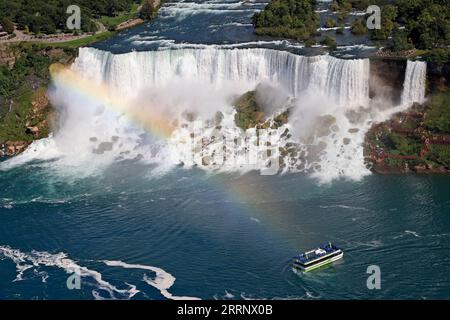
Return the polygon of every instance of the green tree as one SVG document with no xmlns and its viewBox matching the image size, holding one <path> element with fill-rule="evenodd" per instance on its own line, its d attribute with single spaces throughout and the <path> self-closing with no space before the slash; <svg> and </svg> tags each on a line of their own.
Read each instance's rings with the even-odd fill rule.
<svg viewBox="0 0 450 320">
<path fill-rule="evenodd" d="M 415 47 L 414 46 L 408 37 L 408 33 L 406 31 L 397 29 L 394 33 L 394 34 L 387 47 L 390 50 L 396 52 L 404 51 L 413 49 Z"/>
<path fill-rule="evenodd" d="M 1 19 L 0 24 L 5 32 L 12 34 L 14 31 L 14 24 L 10 18 L 6 17 L 5 17 Z"/>
<path fill-rule="evenodd" d="M 336 50 L 337 47 L 337 43 L 335 39 L 328 36 L 329 37 L 324 38 L 321 42 L 321 44 L 326 46 L 331 50 Z"/>
<path fill-rule="evenodd" d="M 381 17 L 381 29 L 372 30 L 371 35 L 372 40 L 386 40 L 390 37 L 395 26 L 395 20 L 397 16 L 397 7 L 393 5 L 387 5 L 382 8 Z"/>
<path fill-rule="evenodd" d="M 365 23 L 364 25 L 364 21 L 360 19 L 358 19 L 352 24 L 352 28 L 351 30 L 354 35 L 361 36 L 366 34 L 367 33 L 367 29 Z"/>
<path fill-rule="evenodd" d="M 336 20 L 332 18 L 328 18 L 325 23 L 325 27 L 328 28 L 333 28 L 337 26 Z"/>
<path fill-rule="evenodd" d="M 144 1 L 140 10 L 139 14 L 142 19 L 147 20 L 152 19 L 157 10 L 156 1 L 154 0 L 144 0 Z"/>
</svg>

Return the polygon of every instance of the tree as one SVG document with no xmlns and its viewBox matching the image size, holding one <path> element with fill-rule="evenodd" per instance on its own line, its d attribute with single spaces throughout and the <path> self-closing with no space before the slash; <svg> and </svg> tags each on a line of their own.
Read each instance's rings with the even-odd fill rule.
<svg viewBox="0 0 450 320">
<path fill-rule="evenodd" d="M 337 43 L 335 39 L 330 37 L 325 37 L 321 42 L 321 44 L 326 46 L 331 50 L 335 50 L 337 47 Z"/>
<path fill-rule="evenodd" d="M 390 50 L 396 52 L 404 51 L 413 49 L 415 47 L 414 46 L 408 37 L 408 35 L 406 31 L 402 30 L 395 30 L 394 34 L 387 47 Z"/>
<path fill-rule="evenodd" d="M 325 23 L 325 27 L 328 28 L 333 28 L 337 26 L 336 20 L 332 18 L 328 18 Z"/>
<path fill-rule="evenodd" d="M 358 19 L 360 20 L 356 20 L 352 25 L 352 29 L 351 30 L 354 35 L 361 36 L 367 33 L 367 29 L 363 21 L 364 20 Z"/>
<path fill-rule="evenodd" d="M 0 24 L 5 32 L 11 34 L 13 33 L 15 28 L 13 23 L 10 18 L 5 17 L 1 19 Z"/>
<path fill-rule="evenodd" d="M 315 33 L 317 28 L 319 25 L 319 18 L 315 10 L 315 0 L 272 0 L 265 8 L 264 10 L 257 13 L 252 17 L 252 21 L 255 27 L 255 32 L 260 35 L 267 35 L 271 36 L 291 38 L 299 40 L 305 40 Z"/>
<path fill-rule="evenodd" d="M 157 9 L 157 1 L 155 0 L 144 0 L 144 1 L 140 10 L 139 15 L 142 19 L 147 20 L 149 20 L 153 18 L 155 13 Z"/>
<path fill-rule="evenodd" d="M 374 40 L 387 40 L 390 36 L 395 26 L 394 22 L 397 16 L 397 7 L 396 7 L 392 5 L 387 5 L 382 8 L 381 17 L 381 29 L 376 29 L 371 32 L 371 38 Z"/>
</svg>

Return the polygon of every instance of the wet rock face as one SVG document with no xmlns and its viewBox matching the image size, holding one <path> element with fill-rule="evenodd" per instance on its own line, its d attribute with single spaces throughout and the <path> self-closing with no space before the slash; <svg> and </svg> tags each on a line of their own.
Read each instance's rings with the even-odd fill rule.
<svg viewBox="0 0 450 320">
<path fill-rule="evenodd" d="M 6 142 L 0 145 L 0 156 L 5 157 L 11 157 L 19 154 L 25 150 L 28 147 L 29 143 L 24 141 L 6 141 Z"/>
<path fill-rule="evenodd" d="M 5 44 L 0 44 L 0 65 L 5 65 L 11 67 L 14 65 L 18 56 L 13 50 L 11 50 L 10 46 L 9 46 Z"/>
<path fill-rule="evenodd" d="M 397 105 L 401 100 L 402 85 L 403 85 L 406 68 L 406 60 L 382 59 L 372 59 L 370 62 L 370 97 L 373 99 L 381 99 L 390 100 L 392 104 Z"/>
</svg>

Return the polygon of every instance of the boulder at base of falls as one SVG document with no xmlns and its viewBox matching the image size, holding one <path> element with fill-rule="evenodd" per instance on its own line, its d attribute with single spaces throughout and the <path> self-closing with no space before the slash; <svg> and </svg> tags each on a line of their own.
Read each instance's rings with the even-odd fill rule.
<svg viewBox="0 0 450 320">
<path fill-rule="evenodd" d="M 256 91 L 249 91 L 238 98 L 234 104 L 236 111 L 235 118 L 235 122 L 237 126 L 244 130 L 255 127 L 256 125 L 264 122 L 265 117 L 264 113 L 261 108 L 258 104 L 256 100 Z"/>
<path fill-rule="evenodd" d="M 257 127 L 259 128 L 266 129 L 270 128 L 275 129 L 287 123 L 289 119 L 289 109 L 283 111 L 280 106 L 275 106 L 274 109 L 280 109 L 277 114 L 273 114 L 273 119 L 270 119 L 266 112 L 264 111 L 267 107 L 263 107 L 260 101 L 262 99 L 258 95 L 257 90 L 247 92 L 237 99 L 234 104 L 236 111 L 235 120 L 236 126 L 237 126 L 244 130 Z"/>
</svg>

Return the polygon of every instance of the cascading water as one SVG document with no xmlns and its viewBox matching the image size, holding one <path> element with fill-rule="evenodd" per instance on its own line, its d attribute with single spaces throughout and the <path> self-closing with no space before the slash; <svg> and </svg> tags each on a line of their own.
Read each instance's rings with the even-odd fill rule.
<svg viewBox="0 0 450 320">
<path fill-rule="evenodd" d="M 87 82 L 95 86 L 101 86 L 102 97 L 88 96 L 56 81 L 52 96 L 53 104 L 61 109 L 63 116 L 59 129 L 53 138 L 40 143 L 46 149 L 50 147 L 53 151 L 40 153 L 65 158 L 73 168 L 81 161 L 90 165 L 126 159 L 139 159 L 170 166 L 181 164 L 188 166 L 197 165 L 206 169 L 223 170 L 264 169 L 267 163 L 284 156 L 282 170 L 309 172 L 327 181 L 341 176 L 357 179 L 369 173 L 364 163 L 363 148 L 365 134 L 374 122 L 385 120 L 396 108 L 380 110 L 371 103 L 369 96 L 370 63 L 368 59 L 343 60 L 328 56 L 303 57 L 287 52 L 268 49 L 220 49 L 212 47 L 207 49 L 164 50 L 117 55 L 92 48 L 82 48 L 71 70 L 80 75 L 78 82 Z M 272 93 L 284 92 L 291 97 L 284 106 L 267 110 L 267 121 L 284 110 L 290 109 L 289 122 L 278 127 L 268 126 L 264 134 L 273 146 L 270 159 L 265 156 L 251 166 L 242 168 L 249 158 L 261 156 L 248 150 L 256 144 L 257 139 L 248 139 L 234 150 L 224 146 L 223 141 L 232 141 L 257 134 L 254 128 L 245 132 L 236 126 L 233 103 L 237 97 L 250 90 L 262 83 L 268 83 L 276 89 Z M 423 100 L 426 63 L 408 62 L 402 103 Z M 170 135 L 161 139 L 153 135 L 155 120 L 146 125 L 139 122 L 140 118 L 158 118 L 159 125 L 163 122 L 174 127 Z M 203 127 L 199 130 L 191 127 L 193 119 L 202 121 Z M 220 122 L 213 120 L 220 113 Z M 39 148 L 36 144 L 33 150 L 39 153 Z"/>
<path fill-rule="evenodd" d="M 220 169 L 241 170 L 248 169 L 261 169 L 266 163 L 265 161 L 271 161 L 295 143 L 299 151 L 293 159 L 286 156 L 285 169 L 288 170 L 322 173 L 330 179 L 340 175 L 359 177 L 368 171 L 364 167 L 361 146 L 364 134 L 348 133 L 356 124 L 350 124 L 345 114 L 349 110 L 369 105 L 369 59 L 342 60 L 329 56 L 303 57 L 284 51 L 266 49 L 207 49 L 162 50 L 119 55 L 84 47 L 72 68 L 88 79 L 106 85 L 109 91 L 119 96 L 135 98 L 138 102 L 145 104 L 152 100 L 152 108 L 157 104 L 158 113 L 163 113 L 168 121 L 177 121 L 177 127 L 169 140 L 168 152 L 164 158 L 170 158 L 172 162 L 217 168 L 215 160 L 222 157 L 222 150 L 227 149 L 226 162 L 220 161 Z M 263 81 L 285 91 L 295 100 L 291 122 L 278 128 L 269 127 L 266 135 L 271 137 L 271 144 L 276 145 L 281 149 L 272 148 L 272 160 L 269 160 L 264 155 L 258 165 L 244 166 L 251 157 L 258 157 L 258 153 L 249 156 L 251 147 L 254 146 L 256 139 L 235 149 L 223 148 L 222 140 L 230 141 L 243 134 L 254 136 L 257 133 L 252 129 L 244 133 L 235 125 L 232 104 L 233 98 L 253 89 Z M 211 119 L 217 111 L 224 115 L 219 132 L 214 125 L 203 127 L 197 139 L 193 138 L 193 132 L 185 129 L 190 125 L 182 116 L 184 112 L 195 112 L 203 120 Z M 315 136 L 314 128 L 317 118 L 327 116 L 333 119 L 332 128 L 319 137 Z M 290 139 L 282 135 L 290 129 L 295 137 Z M 103 134 L 90 133 L 96 137 Z M 304 137 L 301 143 L 296 138 Z M 278 110 L 271 110 L 273 116 Z"/>
<path fill-rule="evenodd" d="M 213 84 L 218 88 L 229 82 L 238 83 L 244 89 L 251 89 L 260 82 L 265 80 L 276 82 L 289 89 L 294 96 L 299 96 L 302 92 L 313 90 L 320 94 L 325 95 L 340 105 L 351 106 L 365 105 L 368 101 L 369 89 L 369 59 L 342 60 L 328 56 L 304 57 L 287 52 L 268 49 L 195 49 L 167 50 L 143 52 L 133 52 L 128 54 L 118 55 L 90 48 L 81 48 L 79 57 L 76 61 L 74 67 L 86 76 L 99 81 L 103 81 L 113 90 L 128 95 L 134 95 L 142 88 L 150 86 L 163 87 L 176 78 L 199 81 Z"/>
<path fill-rule="evenodd" d="M 427 67 L 426 62 L 418 61 L 407 61 L 407 65 L 404 83 L 402 97 L 402 105 L 409 106 L 416 102 L 419 103 L 423 103 L 425 99 L 426 83 L 426 71 Z"/>
</svg>

